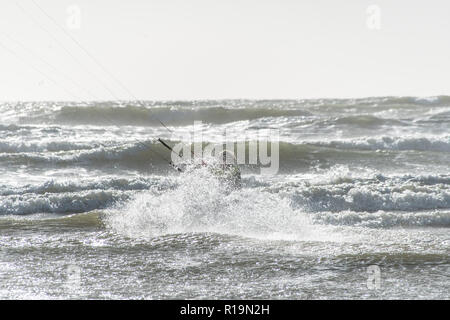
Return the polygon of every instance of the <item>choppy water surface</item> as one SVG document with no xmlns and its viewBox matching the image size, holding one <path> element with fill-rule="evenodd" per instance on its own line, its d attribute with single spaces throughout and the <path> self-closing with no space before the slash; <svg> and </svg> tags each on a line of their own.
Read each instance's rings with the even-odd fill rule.
<svg viewBox="0 0 450 320">
<path fill-rule="evenodd" d="M 450 97 L 400 98 L 372 98 L 351 100 L 203 101 L 68 103 L 1 103 L 0 109 L 0 298 L 102 298 L 229 298 L 318 299 L 329 298 L 450 299 Z M 203 137 L 206 142 L 217 142 L 225 130 L 234 130 L 244 142 L 256 140 L 259 133 L 270 128 L 280 131 L 280 171 L 274 176 L 260 175 L 257 166 L 242 166 L 243 189 L 229 193 L 224 191 L 223 185 L 205 169 L 180 174 L 167 165 L 168 151 L 155 141 L 160 136 L 173 145 L 193 129 L 193 120 L 202 120 Z M 380 271 L 379 289 L 371 289 L 367 267 L 376 265 Z M 160 125 L 156 118 L 167 124 L 172 133 Z"/>
</svg>

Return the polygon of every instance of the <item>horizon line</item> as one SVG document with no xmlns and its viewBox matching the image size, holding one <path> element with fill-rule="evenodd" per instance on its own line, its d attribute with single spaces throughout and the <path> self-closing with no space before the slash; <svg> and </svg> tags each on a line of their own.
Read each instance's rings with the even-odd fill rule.
<svg viewBox="0 0 450 320">
<path fill-rule="evenodd" d="M 13 100 L 0 100 L 0 103 L 43 102 L 43 103 L 56 102 L 61 103 L 68 102 L 66 103 L 81 102 L 91 103 L 120 102 L 130 102 L 134 101 L 145 102 L 177 102 L 181 101 L 185 102 L 187 101 L 192 102 L 205 101 L 294 101 L 317 100 L 358 100 L 369 99 L 392 98 L 404 98 L 427 99 L 435 98 L 436 99 L 450 97 L 450 92 L 449 94 L 429 95 L 419 95 L 415 96 L 411 95 L 377 95 L 363 96 L 341 97 L 319 97 L 297 98 L 224 98 L 198 98 L 182 99 L 178 98 L 174 99 L 150 99 L 146 98 L 142 99 L 117 99 L 81 100 L 77 99 L 71 100 L 61 99 L 45 100 L 41 99 L 33 100 L 35 99 Z"/>
</svg>

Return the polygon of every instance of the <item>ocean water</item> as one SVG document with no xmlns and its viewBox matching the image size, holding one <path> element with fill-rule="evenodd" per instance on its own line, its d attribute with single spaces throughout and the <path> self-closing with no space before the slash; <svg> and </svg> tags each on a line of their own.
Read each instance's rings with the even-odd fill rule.
<svg viewBox="0 0 450 320">
<path fill-rule="evenodd" d="M 357 99 L 176 101 L 155 102 L 137 101 L 107 102 L 30 102 L 0 103 L 0 299 L 245 299 L 450 299 L 450 97 L 442 96 L 433 98 L 391 97 Z M 241 165 L 243 189 L 225 192 L 221 181 L 203 168 L 180 173 L 168 166 L 169 152 L 155 140 L 160 137 L 175 145 L 193 130 L 193 121 L 201 121 L 204 142 L 218 142 L 226 130 L 237 131 L 242 142 L 256 141 L 260 133 L 272 128 L 279 131 L 279 169 L 276 175 L 261 175 L 258 165 Z"/>
</svg>

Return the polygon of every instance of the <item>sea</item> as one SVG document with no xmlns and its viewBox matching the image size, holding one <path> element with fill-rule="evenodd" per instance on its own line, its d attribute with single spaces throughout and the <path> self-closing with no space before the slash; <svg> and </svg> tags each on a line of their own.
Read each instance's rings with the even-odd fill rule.
<svg viewBox="0 0 450 320">
<path fill-rule="evenodd" d="M 0 299 L 450 299 L 450 96 L 430 97 L 375 97 L 352 99 L 154 101 L 50 102 L 0 102 Z M 218 176 L 198 164 L 180 172 L 170 165 L 175 155 L 157 140 L 162 138 L 169 146 L 192 145 L 193 131 L 201 129 L 201 146 L 211 143 L 223 143 L 224 133 L 234 133 L 249 154 L 251 144 L 260 142 L 263 136 L 277 138 L 268 151 L 277 167 L 268 174 L 261 171 L 268 163 L 240 163 L 242 188 L 226 189 Z"/>
</svg>

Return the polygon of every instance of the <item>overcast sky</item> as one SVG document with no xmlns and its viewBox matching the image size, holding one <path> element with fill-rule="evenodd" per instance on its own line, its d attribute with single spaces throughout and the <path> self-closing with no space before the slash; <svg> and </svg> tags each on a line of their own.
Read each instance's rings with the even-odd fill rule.
<svg viewBox="0 0 450 320">
<path fill-rule="evenodd" d="M 33 0 L 65 30 L 59 28 L 30 0 L 2 0 L 0 6 L 0 100 L 34 100 L 151 99 L 289 98 L 354 97 L 391 95 L 431 96 L 450 93 L 450 2 L 442 0 L 415 1 L 315 0 L 306 1 L 282 0 L 60 0 Z M 65 32 L 77 40 L 117 81 L 90 58 Z"/>
</svg>

